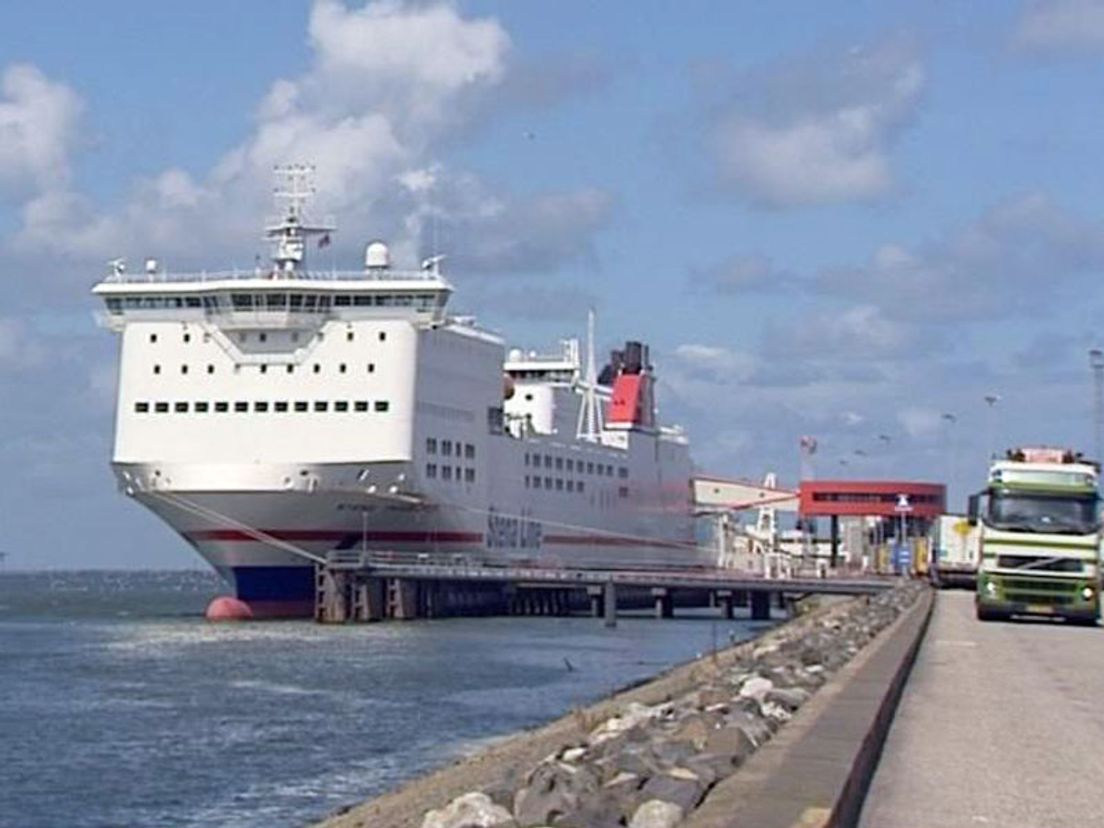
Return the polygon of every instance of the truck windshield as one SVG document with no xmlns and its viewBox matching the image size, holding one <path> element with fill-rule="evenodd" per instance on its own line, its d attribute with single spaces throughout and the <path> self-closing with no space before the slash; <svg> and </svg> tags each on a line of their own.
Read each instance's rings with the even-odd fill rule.
<svg viewBox="0 0 1104 828">
<path fill-rule="evenodd" d="M 994 492 L 990 498 L 987 523 L 994 528 L 1014 531 L 1087 534 L 1097 530 L 1097 502 L 1095 497 L 1072 497 L 1000 492 Z"/>
</svg>

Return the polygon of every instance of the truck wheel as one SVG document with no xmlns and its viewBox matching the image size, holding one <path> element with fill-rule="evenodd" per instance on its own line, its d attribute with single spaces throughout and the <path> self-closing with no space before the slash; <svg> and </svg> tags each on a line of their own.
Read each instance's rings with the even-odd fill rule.
<svg viewBox="0 0 1104 828">
<path fill-rule="evenodd" d="M 976 618 L 980 621 L 990 621 L 999 620 L 1001 616 L 998 612 L 984 607 L 979 604 L 976 607 Z"/>
</svg>

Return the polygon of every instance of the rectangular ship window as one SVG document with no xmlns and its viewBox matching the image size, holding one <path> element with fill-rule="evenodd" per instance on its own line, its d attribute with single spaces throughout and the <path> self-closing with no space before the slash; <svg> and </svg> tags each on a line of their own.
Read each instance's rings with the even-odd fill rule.
<svg viewBox="0 0 1104 828">
<path fill-rule="evenodd" d="M 387 412 L 389 409 L 389 401 L 376 401 L 374 405 L 375 412 Z"/>
<path fill-rule="evenodd" d="M 441 444 L 441 451 L 442 455 L 447 456 L 451 456 L 452 452 L 452 440 L 443 440 Z"/>
<path fill-rule="evenodd" d="M 574 471 L 574 461 L 571 459 L 566 459 L 566 471 L 570 472 Z"/>
<path fill-rule="evenodd" d="M 561 478 L 557 478 L 555 482 L 557 491 L 562 491 L 564 487 L 564 482 Z"/>
<path fill-rule="evenodd" d="M 314 404 L 314 410 L 317 412 L 326 412 L 329 406 L 327 401 L 316 401 Z"/>
<path fill-rule="evenodd" d="M 464 473 L 465 481 L 470 483 L 475 481 L 475 469 L 471 468 L 466 468 Z"/>
<path fill-rule="evenodd" d="M 628 469 L 625 467 L 619 467 L 618 471 L 620 479 L 627 479 L 629 475 L 628 474 Z"/>
<path fill-rule="evenodd" d="M 436 454 L 437 450 L 437 443 L 436 439 L 431 437 L 426 439 L 426 452 L 429 454 Z"/>
<path fill-rule="evenodd" d="M 296 401 L 294 405 L 294 410 L 297 412 L 307 412 L 309 407 L 307 401 Z"/>
<path fill-rule="evenodd" d="M 227 402 L 223 401 L 217 401 L 215 404 L 215 411 L 220 413 L 224 413 L 229 410 L 229 406 Z"/>
<path fill-rule="evenodd" d="M 433 463 L 426 464 L 426 478 L 437 478 L 437 465 Z"/>
<path fill-rule="evenodd" d="M 553 488 L 552 481 L 552 477 L 544 477 L 544 488 L 551 490 Z"/>
<path fill-rule="evenodd" d="M 568 492 L 574 492 L 574 481 L 569 479 L 566 483 L 566 488 Z"/>
<path fill-rule="evenodd" d="M 209 409 L 209 403 L 205 401 L 196 401 L 193 406 L 193 410 L 197 413 L 208 413 Z"/>
<path fill-rule="evenodd" d="M 287 412 L 289 408 L 289 405 L 287 401 L 277 401 L 273 404 L 274 406 L 274 411 L 281 413 Z"/>
<path fill-rule="evenodd" d="M 355 410 L 358 412 L 367 412 L 369 409 L 369 405 L 368 401 L 360 401 L 355 401 Z"/>
<path fill-rule="evenodd" d="M 464 451 L 464 455 L 466 459 L 475 459 L 475 446 L 471 444 L 465 444 Z"/>
<path fill-rule="evenodd" d="M 532 479 L 532 487 L 536 489 L 541 489 L 541 478 L 538 476 L 534 476 Z"/>
<path fill-rule="evenodd" d="M 618 491 L 619 497 L 624 498 L 628 498 L 629 494 L 629 488 L 625 486 L 621 486 Z"/>
<path fill-rule="evenodd" d="M 452 467 L 447 465 L 442 466 L 442 478 L 445 480 L 452 480 Z"/>
<path fill-rule="evenodd" d="M 234 403 L 234 411 L 237 413 L 243 413 L 248 412 L 249 407 L 247 402 L 243 401 L 238 401 Z"/>
<path fill-rule="evenodd" d="M 584 492 L 584 481 L 577 481 L 576 488 L 577 492 L 582 493 Z"/>
<path fill-rule="evenodd" d="M 268 402 L 263 401 L 259 401 L 254 403 L 254 411 L 258 413 L 266 413 L 269 408 Z"/>
<path fill-rule="evenodd" d="M 530 463 L 530 456 L 528 452 L 527 451 L 524 455 L 524 465 L 525 467 L 529 467 Z"/>
<path fill-rule="evenodd" d="M 334 406 L 334 410 L 337 412 L 347 412 L 349 408 L 349 403 L 346 401 L 335 401 Z"/>
<path fill-rule="evenodd" d="M 555 460 L 555 466 L 556 470 L 562 470 L 564 465 L 563 458 L 557 457 Z"/>
<path fill-rule="evenodd" d="M 150 408 L 149 403 L 147 402 L 136 402 L 135 405 L 135 413 L 148 413 Z"/>
<path fill-rule="evenodd" d="M 189 404 L 186 402 L 176 402 L 174 406 L 174 411 L 177 413 L 187 413 L 189 409 Z"/>
<path fill-rule="evenodd" d="M 544 455 L 544 468 L 552 468 L 552 457 L 549 455 Z"/>
<path fill-rule="evenodd" d="M 588 461 L 586 464 L 586 471 L 589 475 L 594 473 L 594 466 L 593 462 Z"/>
<path fill-rule="evenodd" d="M 167 413 L 169 410 L 169 404 L 166 402 L 156 402 L 155 405 L 155 413 Z"/>
</svg>

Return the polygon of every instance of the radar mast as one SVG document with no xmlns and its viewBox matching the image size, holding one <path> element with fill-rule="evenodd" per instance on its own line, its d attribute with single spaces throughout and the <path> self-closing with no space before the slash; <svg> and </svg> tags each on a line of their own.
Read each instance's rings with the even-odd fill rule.
<svg viewBox="0 0 1104 828">
<path fill-rule="evenodd" d="M 330 242 L 330 235 L 335 229 L 330 222 L 312 223 L 307 215 L 306 208 L 307 202 L 316 192 L 313 182 L 315 167 L 309 164 L 278 165 L 274 169 L 278 184 L 274 189 L 275 198 L 286 201 L 286 212 L 267 226 L 265 236 L 274 242 L 273 260 L 275 277 L 290 278 L 306 269 L 306 239 L 319 236 L 318 247 L 326 247 Z"/>
</svg>

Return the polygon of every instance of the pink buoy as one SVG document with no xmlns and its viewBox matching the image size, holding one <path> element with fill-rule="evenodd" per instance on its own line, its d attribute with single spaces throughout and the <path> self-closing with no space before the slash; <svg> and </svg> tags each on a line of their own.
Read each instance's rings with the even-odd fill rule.
<svg viewBox="0 0 1104 828">
<path fill-rule="evenodd" d="M 219 622 L 252 620 L 253 612 L 248 604 L 236 598 L 228 596 L 219 596 L 212 600 L 206 610 L 205 616 L 208 621 Z"/>
</svg>

